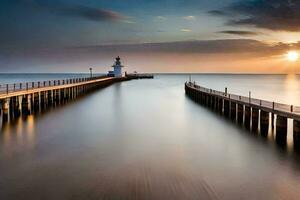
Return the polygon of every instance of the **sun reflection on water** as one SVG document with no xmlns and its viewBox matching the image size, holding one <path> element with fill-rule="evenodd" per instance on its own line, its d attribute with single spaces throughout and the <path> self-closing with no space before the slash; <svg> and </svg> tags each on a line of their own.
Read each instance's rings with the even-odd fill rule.
<svg viewBox="0 0 300 200">
<path fill-rule="evenodd" d="M 298 93 L 300 92 L 298 92 L 300 88 L 298 83 L 297 76 L 296 74 L 288 74 L 284 82 L 284 95 L 286 99 L 286 102 L 289 102 L 291 104 L 296 105 L 298 101 L 299 94 Z"/>
</svg>

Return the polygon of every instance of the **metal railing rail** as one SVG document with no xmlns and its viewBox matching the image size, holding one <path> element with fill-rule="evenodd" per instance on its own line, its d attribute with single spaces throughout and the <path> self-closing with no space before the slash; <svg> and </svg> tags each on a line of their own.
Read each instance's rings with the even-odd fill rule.
<svg viewBox="0 0 300 200">
<path fill-rule="evenodd" d="M 210 89 L 200 86 L 195 83 L 189 81 L 188 85 L 200 91 L 218 96 L 219 96 L 225 99 L 234 100 L 241 103 L 246 104 L 254 105 L 260 107 L 266 108 L 270 110 L 278 111 L 287 113 L 300 115 L 300 106 L 297 106 L 291 105 L 275 102 L 259 99 L 233 94 Z"/>
<path fill-rule="evenodd" d="M 8 94 L 14 92 L 30 90 L 30 89 L 43 88 L 53 86 L 69 85 L 70 84 L 80 83 L 89 81 L 104 78 L 108 76 L 104 75 L 101 75 L 103 76 L 88 77 L 90 78 L 84 77 L 86 78 L 75 78 L 59 80 L 52 80 L 42 81 L 28 82 L 22 83 L 4 84 L 0 84 L 0 94 Z"/>
</svg>

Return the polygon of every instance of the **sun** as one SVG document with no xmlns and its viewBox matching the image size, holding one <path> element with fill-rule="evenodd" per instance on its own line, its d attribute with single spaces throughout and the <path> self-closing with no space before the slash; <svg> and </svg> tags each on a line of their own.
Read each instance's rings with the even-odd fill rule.
<svg viewBox="0 0 300 200">
<path fill-rule="evenodd" d="M 298 52 L 296 51 L 289 51 L 286 55 L 286 57 L 289 61 L 294 62 L 295 62 L 300 59 L 298 58 L 300 57 Z"/>
</svg>

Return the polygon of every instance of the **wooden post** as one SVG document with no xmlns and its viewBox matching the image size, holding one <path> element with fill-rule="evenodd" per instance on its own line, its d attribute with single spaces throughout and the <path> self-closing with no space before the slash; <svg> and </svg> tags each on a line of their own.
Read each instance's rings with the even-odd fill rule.
<svg viewBox="0 0 300 200">
<path fill-rule="evenodd" d="M 223 98 L 219 98 L 219 113 L 221 113 L 222 115 L 223 111 Z"/>
<path fill-rule="evenodd" d="M 295 120 L 294 118 L 293 123 L 293 139 L 295 148 L 300 149 L 300 122 L 299 120 Z"/>
<path fill-rule="evenodd" d="M 230 113 L 229 109 L 229 104 L 230 106 L 229 101 L 230 100 L 224 99 L 224 115 L 227 117 L 229 117 L 229 111 Z"/>
<path fill-rule="evenodd" d="M 251 107 L 247 105 L 245 105 L 245 115 L 244 113 L 245 117 L 245 124 L 244 122 L 246 129 L 250 130 L 250 126 L 251 116 Z"/>
<path fill-rule="evenodd" d="M 214 109 L 215 109 L 215 100 L 216 102 L 215 98 L 216 100 L 215 96 L 211 95 L 211 108 Z"/>
<path fill-rule="evenodd" d="M 10 112 L 14 118 L 16 118 L 20 116 L 20 109 L 19 100 L 18 96 L 13 96 L 15 97 L 11 97 L 10 104 Z"/>
<path fill-rule="evenodd" d="M 286 144 L 287 134 L 287 118 L 279 115 L 277 115 L 276 122 L 276 141 L 280 144 Z"/>
<path fill-rule="evenodd" d="M 260 115 L 260 131 L 262 136 L 267 136 L 269 131 L 269 112 L 268 112 L 261 110 Z"/>
<path fill-rule="evenodd" d="M 47 92 L 47 105 L 50 106 L 52 105 L 53 101 L 53 97 L 52 92 L 54 91 L 50 90 L 48 91 Z"/>
<path fill-rule="evenodd" d="M 252 106 L 252 130 L 253 132 L 257 132 L 258 130 L 258 126 L 259 114 L 259 110 L 257 108 L 253 108 Z"/>
<path fill-rule="evenodd" d="M 22 115 L 25 115 L 26 116 L 30 114 L 30 95 L 24 95 L 22 98 Z"/>
<path fill-rule="evenodd" d="M 9 106 L 10 104 L 10 100 L 11 99 L 7 98 L 3 100 L 2 103 L 2 121 L 4 122 L 8 122 L 9 120 L 9 108 L 10 110 Z"/>
<path fill-rule="evenodd" d="M 40 95 L 40 109 L 43 110 L 46 108 L 46 92 L 42 91 L 41 90 L 39 97 Z"/>
<path fill-rule="evenodd" d="M 57 90 L 53 90 L 53 96 L 55 104 L 59 104 L 59 90 L 55 89 Z"/>
<path fill-rule="evenodd" d="M 244 108 L 243 104 L 238 104 L 238 117 L 237 115 L 238 120 L 237 118 L 238 124 L 242 125 L 243 124 L 243 120 L 244 114 L 243 116 L 244 112 Z"/>
<path fill-rule="evenodd" d="M 271 125 L 272 131 L 274 128 L 274 121 L 275 117 L 273 111 L 271 114 Z M 274 103 L 273 104 L 274 106 Z"/>
<path fill-rule="evenodd" d="M 206 94 L 206 104 L 205 104 L 208 108 L 210 106 L 211 98 L 212 97 L 208 94 Z"/>
<path fill-rule="evenodd" d="M 206 105 L 207 101 L 207 94 L 203 92 L 203 105 L 207 106 Z"/>
<path fill-rule="evenodd" d="M 215 96 L 215 110 L 218 111 L 219 109 L 219 97 L 217 96 Z"/>
<path fill-rule="evenodd" d="M 40 104 L 39 93 L 34 93 L 33 96 L 33 108 L 34 112 L 38 112 L 39 110 Z"/>
<path fill-rule="evenodd" d="M 236 119 L 236 103 L 234 102 L 230 102 L 230 118 L 235 121 Z"/>
</svg>

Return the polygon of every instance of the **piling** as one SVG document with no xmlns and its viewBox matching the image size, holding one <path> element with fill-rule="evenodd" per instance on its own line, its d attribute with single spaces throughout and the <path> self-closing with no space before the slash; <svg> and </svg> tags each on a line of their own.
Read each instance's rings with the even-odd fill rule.
<svg viewBox="0 0 300 200">
<path fill-rule="evenodd" d="M 3 100 L 2 103 L 2 121 L 4 122 L 8 122 L 9 118 L 9 108 L 10 100 L 11 99 L 7 98 Z"/>
<path fill-rule="evenodd" d="M 237 113 L 238 111 L 237 118 L 238 124 L 242 125 L 243 123 L 243 116 L 244 108 L 243 104 L 238 104 Z"/>
<path fill-rule="evenodd" d="M 251 107 L 246 105 L 245 105 L 245 115 L 244 113 L 245 117 L 245 121 L 244 124 L 246 129 L 250 130 L 250 126 L 251 116 Z"/>
<path fill-rule="evenodd" d="M 34 93 L 33 96 L 33 110 L 34 112 L 38 112 L 39 110 L 40 103 L 39 100 L 39 93 Z"/>
<path fill-rule="evenodd" d="M 203 104 L 204 100 L 204 96 L 203 92 L 200 91 L 199 94 L 199 103 L 202 104 Z"/>
<path fill-rule="evenodd" d="M 20 110 L 19 97 L 17 96 L 13 97 L 11 97 L 10 106 L 11 110 L 10 108 L 10 113 L 13 118 L 16 118 L 20 116 Z"/>
<path fill-rule="evenodd" d="M 273 113 L 271 113 L 271 125 L 272 131 L 274 129 L 274 125 L 275 123 L 274 122 L 275 118 L 275 114 Z"/>
<path fill-rule="evenodd" d="M 236 119 L 236 103 L 234 102 L 230 102 L 230 118 L 235 121 Z"/>
<path fill-rule="evenodd" d="M 276 120 L 276 141 L 281 144 L 285 144 L 286 143 L 287 135 L 287 118 L 279 115 L 277 115 Z"/>
<path fill-rule="evenodd" d="M 219 109 L 219 99 L 216 95 L 215 98 L 215 106 L 214 107 L 216 108 L 214 108 L 217 112 Z"/>
<path fill-rule="evenodd" d="M 64 103 L 65 101 L 65 89 L 61 89 L 59 90 L 60 96 L 60 100 L 59 98 L 60 103 Z"/>
<path fill-rule="evenodd" d="M 58 88 L 57 90 L 53 90 L 54 94 L 53 93 L 54 102 L 55 104 L 59 104 L 60 102 L 60 92 Z"/>
<path fill-rule="evenodd" d="M 22 115 L 26 115 L 25 116 L 30 114 L 31 112 L 31 104 L 30 104 L 31 102 L 30 97 L 31 99 L 30 95 L 24 95 L 22 98 Z"/>
<path fill-rule="evenodd" d="M 206 96 L 207 96 L 206 106 L 209 107 L 210 107 L 211 103 L 211 95 L 207 94 Z"/>
<path fill-rule="evenodd" d="M 253 132 L 257 132 L 258 130 L 259 113 L 259 109 L 255 108 L 252 107 L 252 130 Z"/>
<path fill-rule="evenodd" d="M 265 110 L 261 110 L 260 113 L 260 131 L 262 136 L 267 136 L 269 131 L 269 112 L 263 111 Z"/>
<path fill-rule="evenodd" d="M 40 106 L 41 110 L 43 110 L 47 108 L 47 93 L 43 91 L 41 91 L 40 94 Z"/>
<path fill-rule="evenodd" d="M 216 100 L 215 96 L 211 95 L 211 108 L 214 109 L 215 109 L 215 104 Z"/>
<path fill-rule="evenodd" d="M 294 146 L 298 149 L 300 149 L 300 121 L 296 120 L 293 120 L 293 136 Z"/>
<path fill-rule="evenodd" d="M 48 103 L 47 102 L 48 106 L 54 105 L 53 104 L 53 92 L 54 91 L 51 90 L 47 91 L 47 101 Z"/>
<path fill-rule="evenodd" d="M 219 100 L 218 106 L 219 104 L 218 109 L 219 113 L 221 113 L 222 115 L 223 109 L 223 98 L 219 98 L 218 102 Z"/>
<path fill-rule="evenodd" d="M 229 117 L 229 104 L 230 106 L 229 102 L 230 104 L 229 100 L 225 99 L 224 100 L 224 115 L 227 117 Z"/>
</svg>

